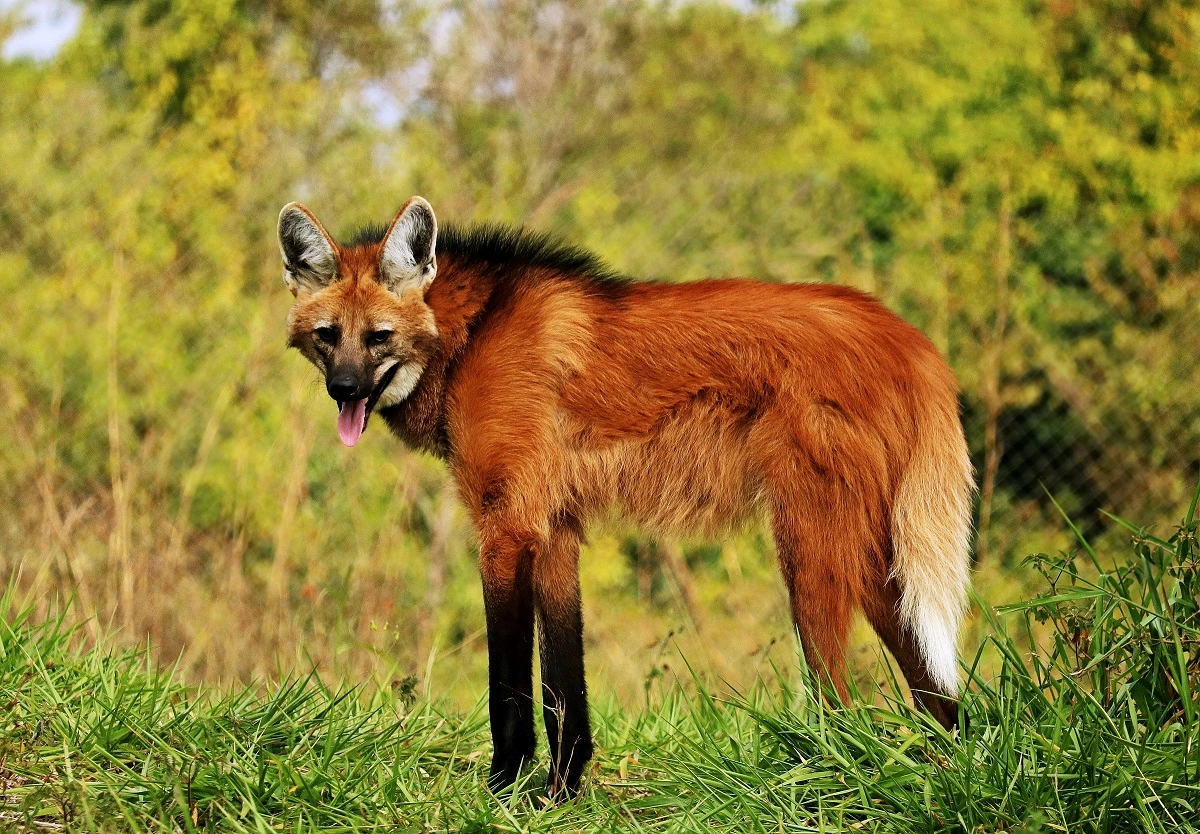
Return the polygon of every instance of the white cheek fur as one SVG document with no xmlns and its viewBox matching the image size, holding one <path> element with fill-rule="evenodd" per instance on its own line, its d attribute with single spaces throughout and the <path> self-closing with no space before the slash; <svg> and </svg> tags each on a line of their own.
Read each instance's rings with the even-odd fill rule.
<svg viewBox="0 0 1200 834">
<path fill-rule="evenodd" d="M 415 361 L 410 361 L 398 369 L 391 382 L 381 395 L 375 407 L 382 408 L 397 405 L 405 400 L 415 388 L 424 369 L 423 363 Z"/>
</svg>

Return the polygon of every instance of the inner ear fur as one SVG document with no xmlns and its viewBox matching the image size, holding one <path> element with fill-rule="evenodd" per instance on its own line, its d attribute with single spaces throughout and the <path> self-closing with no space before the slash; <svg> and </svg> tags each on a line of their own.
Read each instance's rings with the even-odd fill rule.
<svg viewBox="0 0 1200 834">
<path fill-rule="evenodd" d="M 421 196 L 413 196 L 399 211 L 386 232 L 381 249 L 379 268 L 380 280 L 394 293 L 399 294 L 415 288 L 426 290 L 436 275 L 436 246 L 437 226 L 436 217 L 430 204 Z"/>
<path fill-rule="evenodd" d="M 313 293 L 329 285 L 337 275 L 337 246 L 315 215 L 304 206 L 296 202 L 291 202 L 280 211 L 278 226 L 278 238 L 284 266 L 284 282 L 295 296 L 303 292 Z"/>
</svg>

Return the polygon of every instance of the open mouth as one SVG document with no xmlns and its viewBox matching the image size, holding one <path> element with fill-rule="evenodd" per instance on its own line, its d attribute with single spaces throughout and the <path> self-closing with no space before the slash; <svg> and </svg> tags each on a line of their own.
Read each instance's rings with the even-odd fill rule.
<svg viewBox="0 0 1200 834">
<path fill-rule="evenodd" d="M 392 381 L 401 363 L 396 363 L 386 372 L 370 395 L 365 398 L 338 402 L 339 412 L 337 423 L 338 435 L 343 444 L 349 447 L 355 446 L 361 437 L 373 408 Z"/>
</svg>

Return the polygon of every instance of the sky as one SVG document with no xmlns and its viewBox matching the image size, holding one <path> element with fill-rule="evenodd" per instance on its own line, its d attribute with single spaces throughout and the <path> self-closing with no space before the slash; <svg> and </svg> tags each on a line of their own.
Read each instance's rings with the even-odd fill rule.
<svg viewBox="0 0 1200 834">
<path fill-rule="evenodd" d="M 0 56 L 7 58 L 27 57 L 45 61 L 53 56 L 62 45 L 73 36 L 78 28 L 82 14 L 81 8 L 69 0 L 0 0 L 0 15 L 20 8 L 21 15 L 27 22 L 0 46 Z M 755 0 L 729 0 L 735 7 L 749 9 L 756 5 Z M 772 3 L 778 14 L 780 3 Z"/>
<path fill-rule="evenodd" d="M 53 56 L 63 44 L 73 36 L 78 28 L 82 13 L 81 8 L 68 0 L 31 0 L 24 2 L 17 0 L 0 0 L 0 13 L 9 13 L 16 8 L 26 23 L 4 42 L 0 54 L 5 58 L 28 57 L 44 61 Z"/>
</svg>

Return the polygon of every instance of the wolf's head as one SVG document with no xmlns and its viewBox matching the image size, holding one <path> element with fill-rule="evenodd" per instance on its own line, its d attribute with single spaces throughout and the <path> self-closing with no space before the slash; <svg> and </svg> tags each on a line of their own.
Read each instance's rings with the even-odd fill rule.
<svg viewBox="0 0 1200 834">
<path fill-rule="evenodd" d="M 342 248 L 308 209 L 297 203 L 289 203 L 279 214 L 278 237 L 284 264 L 284 281 L 296 299 L 289 315 L 289 345 L 296 348 L 323 373 L 328 393 L 339 406 L 338 433 L 343 443 L 353 447 L 358 441 L 373 410 L 399 404 L 412 393 L 437 342 L 437 331 L 432 311 L 425 301 L 425 294 L 436 274 L 436 218 L 428 201 L 415 196 L 402 207 L 382 237 Z"/>
</svg>

